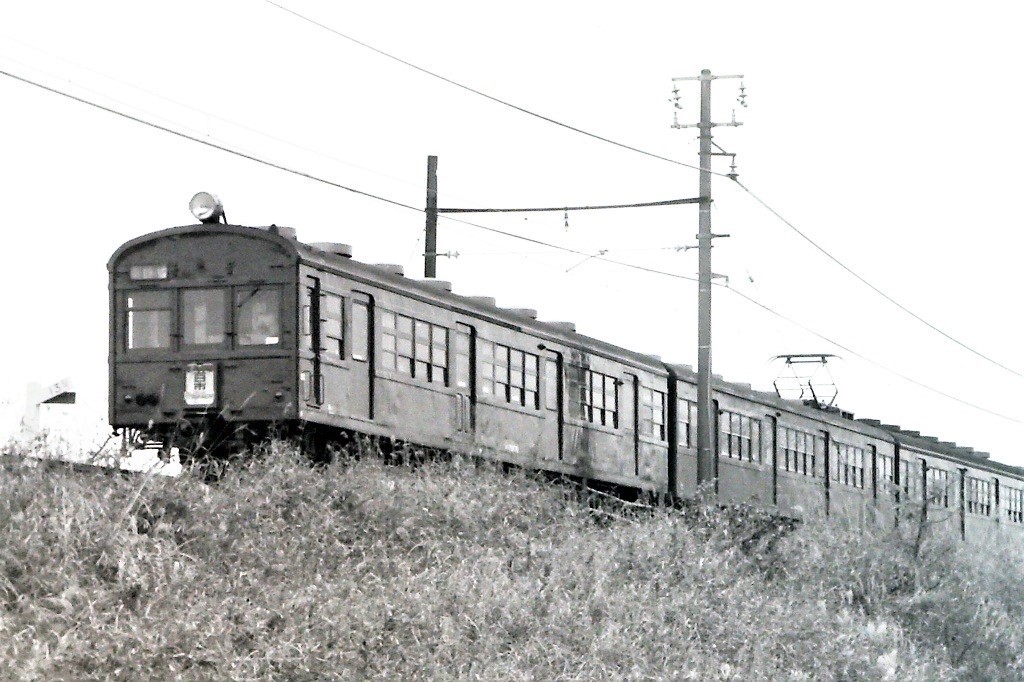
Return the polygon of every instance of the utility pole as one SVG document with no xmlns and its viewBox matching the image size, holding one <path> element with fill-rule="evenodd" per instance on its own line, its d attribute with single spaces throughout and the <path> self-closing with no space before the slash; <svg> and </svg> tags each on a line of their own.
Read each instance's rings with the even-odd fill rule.
<svg viewBox="0 0 1024 682">
<path fill-rule="evenodd" d="M 438 204 L 437 163 L 437 156 L 428 155 L 427 180 L 425 244 L 424 255 L 424 278 L 436 278 L 437 236 Z"/>
<path fill-rule="evenodd" d="M 712 277 L 712 240 L 717 237 L 724 237 L 729 235 L 716 235 L 711 232 L 711 164 L 713 156 L 728 154 L 712 152 L 712 128 L 720 125 L 733 126 L 742 125 L 734 120 L 728 123 L 712 123 L 711 118 L 711 85 L 713 80 L 724 78 L 742 78 L 742 76 L 714 76 L 705 68 L 698 77 L 674 77 L 673 81 L 699 80 L 701 89 L 700 110 L 700 121 L 696 124 L 673 124 L 675 128 L 699 127 L 699 164 L 700 168 L 699 189 L 699 231 L 697 236 L 699 253 L 698 293 L 698 382 L 697 417 L 697 483 L 699 487 L 713 483 L 715 494 L 718 489 L 717 453 L 714 448 L 715 412 L 712 399 Z"/>
</svg>

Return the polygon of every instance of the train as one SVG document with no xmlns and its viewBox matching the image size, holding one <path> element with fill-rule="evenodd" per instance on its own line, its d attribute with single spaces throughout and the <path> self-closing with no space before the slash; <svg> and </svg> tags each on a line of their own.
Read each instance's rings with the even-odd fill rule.
<svg viewBox="0 0 1024 682">
<path fill-rule="evenodd" d="M 916 432 L 714 378 L 713 391 L 715 479 L 710 492 L 697 484 L 697 375 L 690 366 L 674 364 L 578 333 L 573 323 L 540 321 L 535 310 L 500 308 L 493 298 L 458 296 L 447 281 L 406 278 L 400 266 L 358 262 L 347 244 L 299 242 L 294 228 L 228 225 L 217 197 L 199 192 L 190 204 L 198 223 L 156 231 L 125 242 L 109 259 L 109 422 L 114 429 L 192 456 L 218 454 L 276 433 L 297 436 L 315 456 L 324 457 L 328 442 L 355 435 L 472 455 L 673 500 L 711 494 L 720 505 L 751 505 L 794 520 L 815 514 L 897 523 L 902 509 L 916 509 L 967 540 L 1005 532 L 1024 535 L 1024 469 L 993 461 L 987 454 Z"/>
</svg>

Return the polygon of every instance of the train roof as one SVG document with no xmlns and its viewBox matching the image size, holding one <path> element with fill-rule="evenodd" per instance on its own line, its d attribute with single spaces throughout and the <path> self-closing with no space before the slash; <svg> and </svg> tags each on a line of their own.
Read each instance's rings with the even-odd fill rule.
<svg viewBox="0 0 1024 682">
<path fill-rule="evenodd" d="M 713 390 L 757 402 L 768 407 L 799 414 L 843 428 L 899 442 L 902 447 L 916 450 L 925 455 L 937 455 L 967 467 L 977 468 L 1024 478 L 1024 468 L 992 460 L 989 453 L 976 450 L 969 446 L 963 446 L 896 425 L 884 423 L 880 420 L 867 418 L 855 418 L 852 413 L 835 408 L 824 408 L 798 401 L 781 398 L 775 393 L 756 390 L 750 384 L 727 381 L 719 375 L 713 375 Z M 669 364 L 670 369 L 681 378 L 695 383 L 698 376 L 691 365 Z"/>
</svg>

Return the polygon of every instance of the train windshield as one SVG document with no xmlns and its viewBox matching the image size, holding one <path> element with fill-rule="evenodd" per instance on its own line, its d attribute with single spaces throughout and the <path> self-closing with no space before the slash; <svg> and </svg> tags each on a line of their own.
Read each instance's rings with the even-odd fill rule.
<svg viewBox="0 0 1024 682">
<path fill-rule="evenodd" d="M 225 339 L 225 322 L 227 307 L 227 291 L 223 289 L 191 289 L 182 291 L 182 304 L 181 308 L 184 344 L 189 346 L 204 345 L 221 345 Z"/>
<path fill-rule="evenodd" d="M 171 337 L 171 319 L 172 297 L 170 291 L 137 291 L 127 293 L 127 349 L 150 349 L 169 348 Z"/>
<path fill-rule="evenodd" d="M 236 291 L 235 311 L 237 324 L 236 329 L 238 344 L 242 346 L 259 345 L 274 345 L 280 343 L 281 328 L 280 317 L 281 296 L 279 288 L 256 287 Z"/>
</svg>

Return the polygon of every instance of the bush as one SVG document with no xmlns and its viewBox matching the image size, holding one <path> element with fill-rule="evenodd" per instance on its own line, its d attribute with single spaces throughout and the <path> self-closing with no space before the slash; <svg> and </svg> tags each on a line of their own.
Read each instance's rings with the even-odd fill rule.
<svg viewBox="0 0 1024 682">
<path fill-rule="evenodd" d="M 895 623 L 920 646 L 938 653 L 959 679 L 1024 680 L 1024 568 L 1019 561 L 1021 543 L 1009 536 L 1000 541 L 963 543 L 953 535 L 928 526 L 926 522 L 910 518 L 898 529 L 844 527 L 835 521 L 815 520 L 782 542 L 777 555 L 787 568 L 789 578 L 814 576 L 813 589 L 839 603 L 846 604 L 868 617 Z"/>
<path fill-rule="evenodd" d="M 919 565 L 890 551 L 884 538 L 809 525 L 779 540 L 759 516 L 663 511 L 627 515 L 619 505 L 582 504 L 574 490 L 523 472 L 507 473 L 460 459 L 394 468 L 370 457 L 313 469 L 289 449 L 276 445 L 207 485 L 197 476 L 136 478 L 9 467 L 0 473 L 0 678 L 479 679 L 778 679 L 852 678 L 945 679 L 1020 671 L 1013 622 L 1020 622 L 1019 582 L 962 552 L 947 553 L 965 579 L 941 592 L 908 587 L 944 576 L 938 546 L 925 548 Z M 974 646 L 985 618 L 986 649 Z"/>
</svg>

